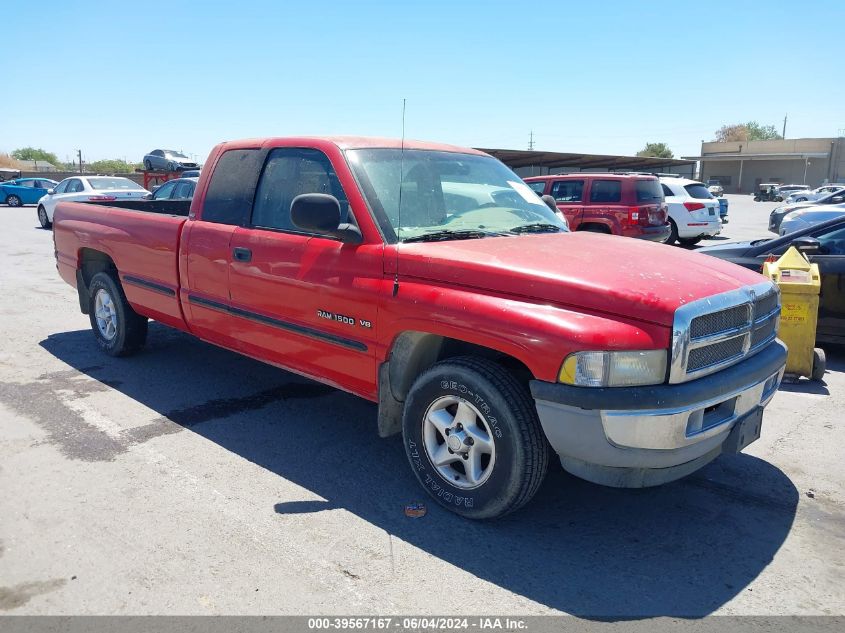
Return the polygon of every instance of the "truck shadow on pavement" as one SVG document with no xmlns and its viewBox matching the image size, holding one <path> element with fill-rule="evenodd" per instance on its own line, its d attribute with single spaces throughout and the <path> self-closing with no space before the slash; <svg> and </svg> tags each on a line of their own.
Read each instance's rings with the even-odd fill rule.
<svg viewBox="0 0 845 633">
<path fill-rule="evenodd" d="M 518 513 L 493 522 L 470 522 L 437 507 L 415 482 L 398 436 L 381 441 L 376 435 L 376 407 L 371 403 L 210 345 L 153 323 L 147 348 L 133 358 L 115 359 L 99 353 L 89 330 L 53 334 L 40 343 L 46 351 L 78 371 L 80 390 L 89 382 L 91 390 L 115 389 L 161 415 L 144 427 L 148 437 L 189 429 L 247 460 L 305 488 L 327 501 L 284 501 L 266 498 L 267 511 L 285 515 L 345 509 L 412 545 L 486 581 L 538 603 L 583 617 L 607 619 L 655 616 L 700 617 L 712 613 L 743 592 L 770 563 L 789 533 L 800 495 L 786 475 L 770 463 L 748 455 L 724 456 L 687 479 L 657 488 L 634 490 L 609 489 L 580 481 L 554 466 L 535 500 Z M 429 514 L 414 520 L 403 515 L 404 504 L 425 500 Z M 466 612 L 501 611 L 478 594 Z M 163 427 L 161 433 L 148 432 L 155 424 Z"/>
</svg>

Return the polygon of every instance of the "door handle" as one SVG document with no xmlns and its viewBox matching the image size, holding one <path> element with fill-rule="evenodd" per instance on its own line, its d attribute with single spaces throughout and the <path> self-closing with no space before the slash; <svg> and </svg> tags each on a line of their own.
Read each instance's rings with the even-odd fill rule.
<svg viewBox="0 0 845 633">
<path fill-rule="evenodd" d="M 252 252 L 250 249 L 239 247 L 235 247 L 233 250 L 233 256 L 236 261 L 246 262 L 250 262 L 252 258 Z"/>
</svg>

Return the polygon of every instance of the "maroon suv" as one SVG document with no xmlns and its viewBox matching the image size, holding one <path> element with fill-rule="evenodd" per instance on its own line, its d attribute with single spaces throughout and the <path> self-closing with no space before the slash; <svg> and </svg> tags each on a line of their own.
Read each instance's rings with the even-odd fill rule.
<svg viewBox="0 0 845 633">
<path fill-rule="evenodd" d="M 667 221 L 668 211 L 658 178 L 650 175 L 636 174 L 577 173 L 573 174 L 530 177 L 523 180 L 540 195 L 550 195 L 555 199 L 558 210 L 565 215 L 571 230 L 576 231 L 582 230 L 620 235 L 661 242 L 666 241 L 670 234 L 670 226 Z"/>
</svg>

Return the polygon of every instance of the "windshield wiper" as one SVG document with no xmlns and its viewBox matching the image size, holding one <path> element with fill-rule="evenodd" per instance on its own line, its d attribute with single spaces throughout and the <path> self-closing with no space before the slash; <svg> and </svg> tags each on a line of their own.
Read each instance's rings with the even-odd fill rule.
<svg viewBox="0 0 845 633">
<path fill-rule="evenodd" d="M 527 233 L 547 233 L 564 231 L 564 229 L 560 226 L 548 223 L 534 223 L 532 224 L 520 225 L 509 230 L 510 233 L 518 234 Z"/>
<path fill-rule="evenodd" d="M 478 239 L 486 237 L 499 235 L 498 233 L 494 233 L 476 230 L 442 230 L 406 238 L 402 241 L 406 243 L 413 242 L 430 242 L 469 239 Z"/>
</svg>

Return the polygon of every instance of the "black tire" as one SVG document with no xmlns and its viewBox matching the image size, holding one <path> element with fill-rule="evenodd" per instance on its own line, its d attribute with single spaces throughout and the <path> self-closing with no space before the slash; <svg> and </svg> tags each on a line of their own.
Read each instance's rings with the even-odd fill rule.
<svg viewBox="0 0 845 633">
<path fill-rule="evenodd" d="M 40 224 L 43 229 L 51 229 L 52 224 L 48 218 L 45 207 L 43 205 L 39 205 L 37 211 L 38 219 Z"/>
<path fill-rule="evenodd" d="M 127 302 L 125 295 L 119 282 L 110 274 L 103 272 L 95 274 L 89 286 L 89 314 L 91 326 L 98 345 L 104 352 L 112 356 L 125 356 L 136 352 L 143 347 L 146 340 L 148 325 L 147 318 L 136 313 Z M 105 335 L 98 324 L 97 305 L 97 297 L 99 292 L 106 292 L 112 304 L 114 309 L 116 323 L 114 329 L 114 335 L 110 338 Z"/>
<path fill-rule="evenodd" d="M 819 348 L 815 348 L 813 352 L 813 365 L 811 379 L 820 383 L 823 380 L 826 369 L 826 356 L 824 351 Z"/>
<path fill-rule="evenodd" d="M 153 171 L 153 168 L 151 163 L 149 160 L 145 160 L 144 162 L 144 166 L 146 171 Z"/>
<path fill-rule="evenodd" d="M 669 218 L 670 228 L 670 234 L 668 238 L 664 244 L 672 245 L 676 243 L 678 239 L 678 231 L 676 223 L 673 219 Z"/>
<path fill-rule="evenodd" d="M 16 195 L 13 194 L 8 196 L 6 200 L 6 204 L 11 207 L 18 207 L 22 206 L 21 199 Z"/>
<path fill-rule="evenodd" d="M 693 238 L 678 238 L 678 242 L 683 246 L 693 246 L 701 242 L 702 238 L 700 237 Z"/>
<path fill-rule="evenodd" d="M 459 357 L 435 364 L 418 377 L 409 394 L 403 415 L 403 436 L 406 452 L 413 471 L 422 487 L 443 507 L 467 518 L 478 519 L 496 518 L 517 510 L 524 505 L 536 494 L 548 469 L 550 447 L 543 433 L 533 401 L 526 387 L 500 365 L 488 360 L 469 357 Z M 426 415 L 430 407 L 442 399 L 452 397 L 471 405 L 480 415 L 479 419 L 486 428 L 495 448 L 493 466 L 488 460 L 489 476 L 478 485 L 470 489 L 457 485 L 442 475 L 431 460 L 423 435 Z M 459 479 L 460 470 L 455 470 L 454 480 Z"/>
</svg>

